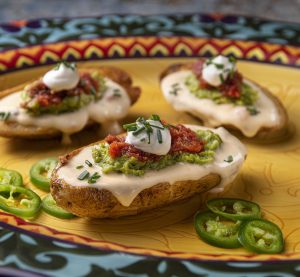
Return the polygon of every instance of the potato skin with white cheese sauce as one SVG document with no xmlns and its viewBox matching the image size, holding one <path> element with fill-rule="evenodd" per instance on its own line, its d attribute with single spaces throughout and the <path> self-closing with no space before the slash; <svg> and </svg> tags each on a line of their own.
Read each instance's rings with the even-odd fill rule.
<svg viewBox="0 0 300 277">
<path fill-rule="evenodd" d="M 196 194 L 205 192 L 217 186 L 221 181 L 221 177 L 217 174 L 210 174 L 198 180 L 193 180 L 179 181 L 172 184 L 166 182 L 157 184 L 140 192 L 128 207 L 122 205 L 109 190 L 92 187 L 81 187 L 78 179 L 78 186 L 69 184 L 64 180 L 58 177 L 57 172 L 61 166 L 67 164 L 70 159 L 80 152 L 80 148 L 60 158 L 61 162 L 52 173 L 50 189 L 53 197 L 58 205 L 70 212 L 81 217 L 104 218 L 114 218 L 131 215 L 136 215 L 146 211 L 161 207 L 190 197 Z"/>
<path fill-rule="evenodd" d="M 215 160 L 205 165 L 185 163 L 179 163 L 160 170 L 149 170 L 150 175 L 138 176 L 122 179 L 124 173 L 117 173 L 121 175 L 104 176 L 111 174 L 101 172 L 98 185 L 78 178 L 85 171 L 91 171 L 90 167 L 84 168 L 82 165 L 91 154 L 93 148 L 98 145 L 108 143 L 103 140 L 75 150 L 64 156 L 60 157 L 60 162 L 52 173 L 50 185 L 51 193 L 58 205 L 70 212 L 82 217 L 103 218 L 112 218 L 139 214 L 145 211 L 165 206 L 173 203 L 213 189 L 215 193 L 221 191 L 234 180 L 247 156 L 247 151 L 244 145 L 236 138 L 230 134 L 223 127 L 215 130 L 216 134 L 220 135 L 222 141 L 222 145 L 216 153 Z M 193 130 L 208 130 L 204 128 L 194 125 L 187 125 Z M 150 181 L 154 173 L 156 179 Z M 127 134 L 122 134 L 118 137 L 123 137 Z M 127 186 L 124 191 L 121 186 Z M 119 179 L 124 180 L 120 184 Z M 134 191 L 134 197 L 130 194 Z"/>
<path fill-rule="evenodd" d="M 262 90 L 260 91 L 269 98 L 274 104 L 279 115 L 279 121 L 276 126 L 268 127 L 261 127 L 258 131 L 255 136 L 251 138 L 260 141 L 278 141 L 282 140 L 287 137 L 289 131 L 288 128 L 288 116 L 286 111 L 280 100 L 275 96 L 267 89 L 263 87 L 255 82 L 250 81 Z M 180 71 L 185 70 L 193 70 L 193 63 L 179 63 L 177 64 L 173 64 L 166 68 L 160 75 L 160 82 L 164 78 L 170 74 Z M 223 124 L 218 126 L 224 127 L 235 132 L 238 136 L 243 136 L 241 131 L 237 127 L 230 124 Z M 199 118 L 200 120 L 204 120 L 206 118 Z M 191 115 L 194 116 L 196 115 Z"/>
<path fill-rule="evenodd" d="M 52 128 L 38 127 L 39 126 L 22 125 L 16 122 L 6 121 L 0 121 L 0 136 L 7 137 L 21 138 L 28 139 L 46 139 L 61 136 L 62 133 L 58 130 Z M 123 87 L 127 93 L 130 99 L 132 105 L 136 102 L 139 97 L 141 92 L 140 88 L 132 85 L 132 80 L 128 73 L 116 67 L 101 66 L 99 67 L 94 67 L 84 68 L 80 69 L 80 72 L 90 72 L 97 71 L 103 76 L 108 78 L 117 83 Z M 34 81 L 31 81 L 3 91 L 2 90 L 0 99 L 23 89 L 27 85 Z M 87 126 L 94 124 L 93 122 L 89 122 Z"/>
</svg>

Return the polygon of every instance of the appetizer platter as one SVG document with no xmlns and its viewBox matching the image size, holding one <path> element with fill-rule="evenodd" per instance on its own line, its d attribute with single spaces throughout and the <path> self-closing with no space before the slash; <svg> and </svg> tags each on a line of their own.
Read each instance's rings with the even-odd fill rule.
<svg viewBox="0 0 300 277">
<path fill-rule="evenodd" d="M 299 237 L 297 213 L 300 209 L 298 201 L 299 179 L 298 167 L 299 155 L 298 108 L 300 101 L 297 63 L 298 47 L 287 46 L 284 53 L 290 58 L 277 60 L 281 46 L 274 44 L 176 36 L 170 38 L 145 37 L 101 38 L 31 46 L 15 50 L 7 50 L 0 54 L 0 87 L 1 92 L 0 107 L 0 168 L 0 223 L 2 227 L 21 235 L 21 243 L 37 242 L 42 250 L 44 239 L 49 247 L 66 257 L 76 255 L 84 259 L 104 255 L 124 255 L 124 267 L 154 259 L 158 268 L 161 260 L 167 258 L 166 264 L 180 264 L 186 274 L 206 272 L 186 267 L 184 261 L 200 267 L 218 261 L 230 273 L 230 263 L 238 267 L 246 262 L 259 272 L 270 262 L 287 263 L 300 260 Z M 233 101 L 223 87 L 230 87 L 227 82 L 235 82 L 242 91 L 236 90 Z M 203 67 L 214 67 L 208 78 L 210 84 L 203 88 Z M 70 131 L 56 126 L 71 126 L 73 121 L 78 126 Z M 44 105 L 42 94 L 47 96 L 52 105 Z M 91 247 L 82 254 L 74 253 L 83 247 Z M 200 67 L 201 74 L 197 76 L 194 70 Z M 75 96 L 77 101 L 63 100 Z M 259 57 L 259 61 L 254 61 L 252 57 Z M 212 264 L 210 271 L 216 273 Z M 58 103 L 51 100 L 61 98 Z M 72 141 L 67 138 L 72 133 Z"/>
</svg>

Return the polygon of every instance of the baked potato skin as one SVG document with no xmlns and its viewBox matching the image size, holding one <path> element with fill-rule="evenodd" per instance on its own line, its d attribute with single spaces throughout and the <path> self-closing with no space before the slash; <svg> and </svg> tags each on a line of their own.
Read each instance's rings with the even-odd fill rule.
<svg viewBox="0 0 300 277">
<path fill-rule="evenodd" d="M 40 139 L 57 137 L 61 135 L 61 132 L 55 129 L 49 128 L 45 128 L 33 126 L 27 126 L 21 125 L 15 122 L 6 122 L 0 121 L 0 136 L 7 137 L 21 138 L 30 139 Z M 95 67 L 85 68 L 79 71 L 87 72 L 96 70 L 100 72 L 105 77 L 109 78 L 123 87 L 126 91 L 131 101 L 131 106 L 135 103 L 139 97 L 141 92 L 140 88 L 132 86 L 132 80 L 128 73 L 118 68 L 114 67 L 102 66 L 104 67 Z M 31 82 L 27 82 L 23 84 L 5 90 L 0 93 L 0 99 L 8 95 L 21 90 Z"/>
<path fill-rule="evenodd" d="M 64 166 L 73 157 L 80 152 L 81 148 L 74 151 L 60 158 L 60 164 L 54 170 L 51 177 L 50 190 L 53 197 L 59 206 L 76 215 L 81 217 L 104 218 L 115 218 L 124 216 L 140 214 L 145 211 L 168 205 L 174 202 L 188 198 L 196 194 L 205 192 L 218 185 L 221 181 L 221 177 L 216 174 L 210 174 L 198 180 L 191 180 L 179 181 L 172 184 L 168 183 L 160 183 L 146 189 L 139 193 L 129 207 L 123 206 L 109 190 L 92 187 L 84 187 L 79 184 L 74 184 L 70 185 L 63 180 L 59 178 L 57 173 L 60 167 Z"/>
<path fill-rule="evenodd" d="M 256 83 L 251 80 L 252 83 L 261 88 L 262 92 L 273 102 L 277 109 L 279 116 L 280 120 L 277 126 L 269 127 L 262 127 L 253 138 L 264 141 L 264 140 L 275 141 L 279 140 L 284 137 L 285 137 L 288 132 L 288 116 L 286 111 L 284 107 L 278 98 L 272 94 L 269 90 Z M 182 70 L 191 70 L 194 63 L 177 63 L 179 64 L 174 64 L 170 66 L 163 71 L 160 76 L 160 81 L 165 77 L 170 74 Z M 221 125 L 228 129 L 236 131 L 241 135 L 241 131 L 234 126 L 229 124 Z"/>
</svg>

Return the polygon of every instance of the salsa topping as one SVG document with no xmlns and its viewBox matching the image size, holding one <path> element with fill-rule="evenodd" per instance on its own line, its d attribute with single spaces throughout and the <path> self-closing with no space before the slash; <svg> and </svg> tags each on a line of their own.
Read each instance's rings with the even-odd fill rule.
<svg viewBox="0 0 300 277">
<path fill-rule="evenodd" d="M 57 114 L 59 113 L 73 111 L 82 107 L 94 100 L 100 99 L 102 95 L 102 92 L 105 88 L 104 78 L 96 72 L 89 73 L 85 72 L 80 75 L 79 81 L 75 87 L 71 89 L 55 92 L 44 83 L 43 80 L 39 80 L 27 86 L 22 95 L 23 101 L 20 106 L 34 115 L 37 115 L 47 113 L 52 113 Z"/>
<path fill-rule="evenodd" d="M 231 104 L 239 106 L 244 106 L 251 116 L 256 116 L 259 112 L 255 106 L 258 96 L 258 92 L 246 82 L 243 81 L 243 77 L 239 72 L 235 70 L 235 59 L 219 56 L 213 59 L 200 59 L 192 65 L 192 74 L 188 75 L 185 80 L 185 84 L 189 91 L 198 98 L 203 99 L 209 99 L 217 104 Z M 229 61 L 225 63 L 217 63 L 217 59 L 221 57 Z"/>
<path fill-rule="evenodd" d="M 201 59 L 193 65 L 193 71 L 197 78 L 198 79 L 200 88 L 207 89 L 211 89 L 217 87 L 220 92 L 225 96 L 231 98 L 240 98 L 241 94 L 243 80 L 243 76 L 239 72 L 235 71 L 235 66 L 236 60 L 232 57 L 230 58 L 222 57 L 228 60 L 231 66 L 227 66 L 222 63 L 214 63 L 215 59 L 223 56 L 219 56 L 213 59 L 209 59 L 205 60 Z M 216 82 L 215 77 L 217 80 Z"/>
<path fill-rule="evenodd" d="M 154 125 L 164 129 L 164 131 L 150 126 L 154 132 L 160 130 L 163 135 L 166 130 L 170 133 L 170 147 L 167 153 L 163 155 L 150 153 L 137 148 L 136 146 L 127 142 L 125 136 L 116 136 L 110 135 L 106 137 L 105 142 L 99 144 L 92 149 L 92 156 L 96 164 L 101 167 L 103 175 L 113 172 L 128 175 L 142 176 L 149 170 L 160 170 L 164 168 L 181 162 L 201 165 L 213 162 L 216 150 L 220 147 L 222 141 L 219 135 L 209 130 L 201 130 L 193 131 L 183 125 L 179 124 L 175 126 L 168 124 L 157 117 Z M 136 132 L 140 127 L 133 124 L 128 124 L 124 127 L 131 132 Z M 150 141 L 156 143 L 155 145 L 159 146 L 159 139 L 152 135 Z M 144 129 L 144 134 L 147 139 L 147 133 Z M 148 140 L 146 140 L 144 145 L 148 145 Z M 159 121 L 161 125 L 158 125 L 158 119 Z M 165 142 L 165 137 L 163 141 Z"/>
<path fill-rule="evenodd" d="M 180 124 L 176 126 L 171 126 L 167 125 L 162 121 L 164 126 L 168 126 L 171 138 L 171 145 L 168 154 L 174 154 L 180 152 L 195 153 L 200 153 L 203 149 L 203 142 L 197 135 L 197 134 L 190 129 Z M 125 141 L 127 139 L 124 137 L 119 137 L 110 135 L 105 139 L 109 146 L 109 155 L 114 159 L 125 155 L 129 157 L 134 157 L 140 161 L 154 160 L 158 160 L 161 156 L 150 153 L 148 153 L 136 148 L 135 146 Z M 133 125 L 125 125 L 127 129 L 133 128 Z M 149 128 L 157 128 L 153 125 L 149 124 Z M 162 137 L 157 137 L 159 144 Z M 137 128 L 133 133 L 142 129 L 137 127 Z M 160 134 L 161 129 L 157 129 L 157 133 Z M 154 131 L 149 129 L 149 133 Z"/>
</svg>

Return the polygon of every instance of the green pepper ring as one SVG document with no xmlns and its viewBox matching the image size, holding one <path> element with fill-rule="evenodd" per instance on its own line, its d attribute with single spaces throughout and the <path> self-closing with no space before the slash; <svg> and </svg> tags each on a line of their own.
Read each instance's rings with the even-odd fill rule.
<svg viewBox="0 0 300 277">
<path fill-rule="evenodd" d="M 283 236 L 281 231 L 277 225 L 269 221 L 261 219 L 253 219 L 255 220 L 250 220 L 243 222 L 240 228 L 238 237 L 239 241 L 244 247 L 250 251 L 261 254 L 272 254 L 281 253 L 284 249 L 284 241 Z M 254 233 L 258 229 L 263 230 L 274 234 L 273 244 L 268 247 L 270 248 L 258 246 L 255 238 Z"/>
<path fill-rule="evenodd" d="M 2 185 L 0 187 L 0 193 L 4 192 L 8 194 L 9 198 L 6 198 L 1 195 L 0 196 L 0 209 L 18 216 L 27 218 L 31 218 L 35 216 L 39 210 L 41 205 L 41 199 L 36 193 L 29 189 L 20 186 Z M 12 193 L 17 193 L 19 198 L 21 194 L 25 194 L 28 198 L 23 198 L 20 202 L 23 200 L 27 200 L 27 206 L 29 201 L 30 205 L 31 206 L 22 208 L 6 204 L 10 201 L 15 201 L 10 199 L 10 197 L 14 198 Z"/>
<path fill-rule="evenodd" d="M 50 192 L 50 178 L 47 178 L 49 177 L 43 175 L 42 173 L 46 171 L 48 175 L 50 169 L 52 171 L 58 162 L 59 161 L 55 158 L 46 158 L 48 159 L 44 159 L 37 162 L 31 167 L 30 172 L 30 180 L 35 186 L 44 191 Z"/>
<path fill-rule="evenodd" d="M 22 175 L 18 172 L 14 170 L 2 168 L 0 168 L 0 185 L 7 185 L 22 186 L 23 184 L 23 180 Z M 3 178 L 8 175 L 10 175 L 11 178 L 8 183 L 3 183 Z M 13 182 L 13 183 L 10 182 L 14 181 Z"/>
<path fill-rule="evenodd" d="M 62 208 L 58 206 L 57 205 L 51 194 L 49 194 L 45 196 L 42 201 L 42 207 L 45 212 L 55 217 L 65 219 L 70 219 L 76 217 L 74 214 L 68 212 Z"/>
<path fill-rule="evenodd" d="M 203 224 L 206 220 L 213 219 L 220 216 L 215 214 L 210 211 L 207 211 L 203 212 L 197 212 L 194 219 L 194 225 L 197 233 L 200 237 L 202 239 L 206 242 L 212 245 L 223 248 L 237 248 L 241 247 L 241 245 L 238 239 L 238 231 L 237 233 L 227 238 L 217 237 L 215 235 L 211 234 L 208 233 L 203 225 Z"/>
<path fill-rule="evenodd" d="M 261 214 L 259 205 L 253 202 L 241 199 L 233 198 L 219 198 L 221 199 L 215 198 L 217 199 L 212 199 L 207 202 L 206 204 L 209 210 L 216 214 L 217 214 L 225 218 L 230 219 L 235 221 L 240 220 L 242 221 L 252 219 L 260 218 Z M 246 214 L 247 213 L 241 214 L 237 214 L 221 211 L 218 207 L 218 205 L 227 205 L 229 204 L 233 206 L 233 205 L 237 203 L 241 203 L 244 207 L 249 208 L 250 208 L 252 213 Z"/>
</svg>

